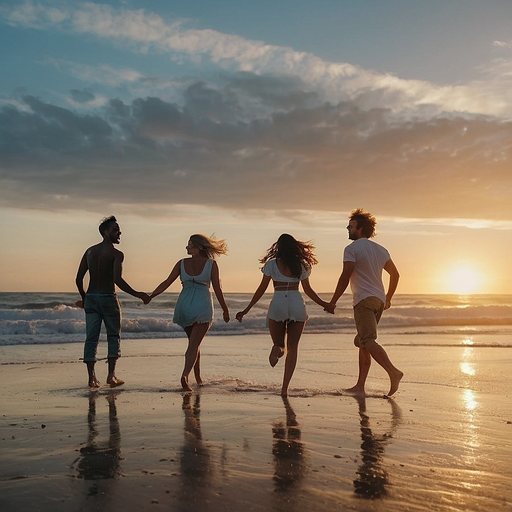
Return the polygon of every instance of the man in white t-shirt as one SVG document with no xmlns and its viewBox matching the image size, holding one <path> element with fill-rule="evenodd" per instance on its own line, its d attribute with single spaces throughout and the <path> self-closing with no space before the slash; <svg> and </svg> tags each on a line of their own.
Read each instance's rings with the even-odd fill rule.
<svg viewBox="0 0 512 512">
<path fill-rule="evenodd" d="M 399 273 L 387 250 L 383 247 L 369 239 L 375 236 L 376 219 L 371 214 L 362 209 L 356 209 L 351 212 L 347 228 L 349 239 L 354 241 L 345 248 L 343 259 L 343 268 L 337 286 L 330 303 L 335 305 L 350 283 L 353 296 L 354 317 L 357 331 L 354 343 L 359 349 L 359 374 L 357 384 L 345 391 L 364 395 L 366 379 L 368 375 L 372 358 L 385 369 L 389 376 L 391 385 L 387 396 L 394 395 L 404 374 L 392 364 L 384 348 L 377 343 L 377 326 L 383 311 L 391 306 L 391 299 L 398 285 Z M 382 270 L 386 271 L 390 276 L 387 294 L 384 290 L 382 279 Z"/>
</svg>

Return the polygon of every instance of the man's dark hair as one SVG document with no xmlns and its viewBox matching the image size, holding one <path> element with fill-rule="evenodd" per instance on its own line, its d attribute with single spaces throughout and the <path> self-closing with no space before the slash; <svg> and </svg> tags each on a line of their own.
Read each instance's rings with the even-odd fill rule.
<svg viewBox="0 0 512 512">
<path fill-rule="evenodd" d="M 370 213 L 361 208 L 359 208 L 352 211 L 349 217 L 349 221 L 357 221 L 357 228 L 362 228 L 362 233 L 365 238 L 371 238 L 376 235 L 375 228 L 376 224 L 376 220 L 374 216 Z"/>
<path fill-rule="evenodd" d="M 109 228 L 112 223 L 116 223 L 117 221 L 116 217 L 113 215 L 104 218 L 101 222 L 99 226 L 99 231 L 102 237 L 103 236 L 104 236 L 105 231 Z"/>
</svg>

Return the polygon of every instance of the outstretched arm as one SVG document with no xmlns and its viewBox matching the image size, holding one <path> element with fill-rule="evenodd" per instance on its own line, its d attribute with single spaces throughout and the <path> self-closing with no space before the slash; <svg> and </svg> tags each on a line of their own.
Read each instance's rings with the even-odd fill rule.
<svg viewBox="0 0 512 512">
<path fill-rule="evenodd" d="M 139 298 L 146 304 L 150 302 L 150 297 L 144 292 L 140 292 L 135 290 L 126 282 L 122 276 L 124 256 L 122 252 L 118 251 L 114 260 L 114 283 L 123 291 L 135 297 Z"/>
<path fill-rule="evenodd" d="M 180 274 L 180 261 L 178 261 L 167 278 L 167 279 L 160 283 L 150 295 L 150 300 L 162 293 L 178 278 Z"/>
<path fill-rule="evenodd" d="M 346 261 L 343 264 L 343 268 L 337 284 L 336 288 L 332 297 L 330 303 L 335 305 L 340 297 L 342 296 L 346 289 L 350 281 L 350 278 L 353 272 L 354 268 L 354 262 Z"/>
<path fill-rule="evenodd" d="M 211 276 L 212 286 L 217 299 L 223 311 L 223 318 L 225 322 L 229 322 L 230 319 L 229 312 L 223 293 L 221 286 L 218 266 L 216 261 L 212 261 L 212 267 Z"/>
<path fill-rule="evenodd" d="M 262 279 L 251 300 L 248 306 L 244 310 L 237 313 L 235 318 L 241 323 L 244 315 L 245 316 L 250 310 L 259 300 L 263 295 L 267 289 L 271 279 L 271 276 L 263 275 Z"/>
<path fill-rule="evenodd" d="M 317 294 L 312 288 L 309 281 L 309 277 L 301 281 L 302 287 L 307 296 L 320 306 L 330 313 L 334 315 L 334 307 L 330 304 L 321 299 Z"/>
<path fill-rule="evenodd" d="M 384 309 L 389 309 L 391 306 L 391 300 L 397 288 L 400 275 L 393 261 L 391 259 L 386 262 L 384 269 L 389 273 L 390 277 L 388 289 L 386 296 L 386 301 Z"/>
</svg>

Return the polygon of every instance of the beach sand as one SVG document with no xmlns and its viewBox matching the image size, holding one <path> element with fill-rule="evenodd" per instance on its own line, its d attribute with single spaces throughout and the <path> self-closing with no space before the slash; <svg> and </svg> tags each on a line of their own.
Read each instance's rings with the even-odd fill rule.
<svg viewBox="0 0 512 512">
<path fill-rule="evenodd" d="M 355 382 L 357 353 L 346 340 L 341 348 L 335 335 L 304 334 L 299 361 L 287 401 L 279 396 L 282 362 L 273 369 L 267 364 L 268 336 L 209 336 L 202 348 L 204 387 L 187 394 L 179 391 L 178 380 L 183 362 L 184 340 L 123 340 L 123 357 L 119 360 L 118 374 L 127 384 L 114 390 L 105 386 L 93 393 L 86 388 L 86 368 L 79 360 L 80 344 L 1 347 L 0 510 L 7 511 L 244 511 L 486 511 L 512 511 L 512 399 L 511 394 L 512 348 L 394 345 L 387 350 L 396 365 L 406 373 L 400 388 L 394 399 L 382 398 L 388 387 L 384 372 L 372 366 L 367 397 L 358 399 L 341 391 Z M 103 382 L 106 375 L 106 364 L 98 362 L 97 374 Z"/>
</svg>

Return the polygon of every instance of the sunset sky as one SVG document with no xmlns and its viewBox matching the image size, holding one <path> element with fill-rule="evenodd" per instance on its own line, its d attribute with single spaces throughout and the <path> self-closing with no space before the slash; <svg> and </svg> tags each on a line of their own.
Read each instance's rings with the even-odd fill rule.
<svg viewBox="0 0 512 512">
<path fill-rule="evenodd" d="M 319 264 L 312 272 L 311 283 L 318 292 L 332 292 L 341 270 L 343 249 L 347 244 L 347 215 L 360 206 L 377 216 L 377 241 L 388 248 L 402 276 L 398 293 L 512 293 L 512 2 L 508 0 L 354 0 L 192 0 L 180 2 L 165 0 L 90 2 L 1 0 L 0 15 L 0 291 L 73 291 L 77 266 L 85 248 L 100 241 L 97 227 L 103 215 L 116 214 L 123 233 L 119 247 L 125 254 L 125 279 L 135 288 L 151 291 L 184 255 L 189 234 L 200 232 L 227 239 L 230 254 L 219 259 L 223 287 L 226 292 L 253 291 L 261 279 L 258 260 L 283 231 L 315 244 Z"/>
</svg>

